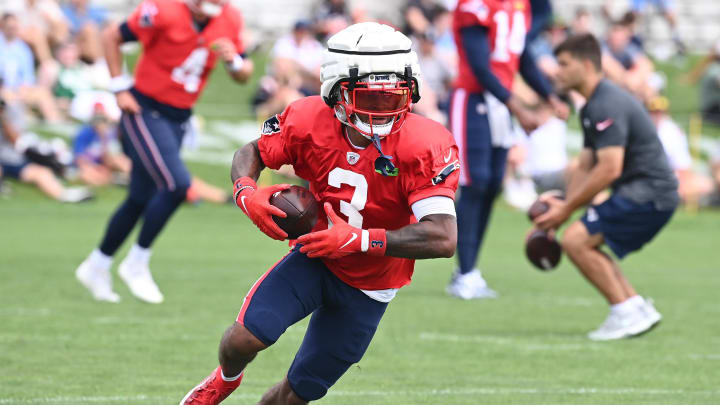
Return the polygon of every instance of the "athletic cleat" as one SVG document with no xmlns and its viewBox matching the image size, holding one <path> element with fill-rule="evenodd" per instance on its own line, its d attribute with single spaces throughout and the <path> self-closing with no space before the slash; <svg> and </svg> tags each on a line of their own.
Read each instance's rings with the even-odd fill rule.
<svg viewBox="0 0 720 405">
<path fill-rule="evenodd" d="M 118 274 L 128 287 L 134 296 L 141 300 L 149 303 L 158 304 L 163 302 L 164 298 L 158 287 L 153 279 L 152 275 L 148 266 L 144 264 L 129 263 L 126 258 L 119 266 Z"/>
<path fill-rule="evenodd" d="M 457 269 L 453 274 L 450 282 L 446 288 L 447 293 L 456 297 L 467 300 L 472 299 L 495 298 L 498 296 L 497 292 L 488 287 L 486 282 L 478 269 L 473 269 L 472 271 L 466 274 L 460 274 Z"/>
<path fill-rule="evenodd" d="M 657 311 L 653 304 L 655 304 L 651 298 L 646 298 L 642 307 L 641 308 L 645 315 L 646 319 L 650 326 L 643 333 L 648 332 L 658 325 L 662 319 L 662 315 Z"/>
<path fill-rule="evenodd" d="M 224 381 L 221 376 L 221 367 L 219 367 L 209 375 L 202 383 L 195 387 L 181 400 L 180 405 L 214 405 L 218 404 L 229 396 L 240 384 L 242 379 L 242 374 L 236 381 Z"/>
<path fill-rule="evenodd" d="M 109 270 L 98 269 L 93 267 L 87 259 L 80 264 L 75 273 L 77 280 L 88 289 L 96 300 L 114 303 L 118 303 L 121 300 L 119 295 L 112 290 L 112 279 Z"/>
<path fill-rule="evenodd" d="M 589 333 L 588 338 L 592 340 L 599 341 L 616 340 L 640 335 L 650 330 L 659 320 L 653 321 L 653 318 L 649 317 L 643 309 L 637 309 L 625 314 L 616 313 L 611 311 L 603 324 L 596 330 Z"/>
</svg>

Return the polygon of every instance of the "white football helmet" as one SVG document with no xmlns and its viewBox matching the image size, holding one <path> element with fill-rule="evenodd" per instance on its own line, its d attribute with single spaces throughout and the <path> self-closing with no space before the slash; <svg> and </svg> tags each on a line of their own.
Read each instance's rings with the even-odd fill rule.
<svg viewBox="0 0 720 405">
<path fill-rule="evenodd" d="M 329 39 L 320 74 L 321 84 L 321 94 L 325 102 L 335 110 L 335 115 L 341 122 L 354 128 L 370 140 L 375 136 L 380 138 L 400 130 L 412 103 L 416 103 L 420 98 L 420 71 L 417 55 L 411 48 L 411 40 L 405 35 L 389 26 L 373 22 L 367 22 L 352 25 L 334 35 Z"/>
</svg>

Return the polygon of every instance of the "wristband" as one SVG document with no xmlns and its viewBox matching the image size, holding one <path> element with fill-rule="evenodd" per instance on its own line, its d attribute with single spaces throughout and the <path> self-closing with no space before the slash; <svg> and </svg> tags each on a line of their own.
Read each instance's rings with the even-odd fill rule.
<svg viewBox="0 0 720 405">
<path fill-rule="evenodd" d="M 252 178 L 248 177 L 241 177 L 235 181 L 233 189 L 233 196 L 237 206 L 243 209 L 241 203 L 238 199 L 241 193 L 247 189 L 256 190 L 257 186 L 255 182 Z"/>
<path fill-rule="evenodd" d="M 244 64 L 244 60 L 240 55 L 236 54 L 231 62 L 226 63 L 227 68 L 231 71 L 234 72 L 241 70 Z"/>
<path fill-rule="evenodd" d="M 386 237 L 386 229 L 370 229 L 361 231 L 361 251 L 373 256 L 384 256 L 386 251 L 387 244 Z"/>
<path fill-rule="evenodd" d="M 119 75 L 121 76 L 112 77 L 108 85 L 108 89 L 113 93 L 117 93 L 128 90 L 133 87 L 133 79 L 126 75 Z"/>
</svg>

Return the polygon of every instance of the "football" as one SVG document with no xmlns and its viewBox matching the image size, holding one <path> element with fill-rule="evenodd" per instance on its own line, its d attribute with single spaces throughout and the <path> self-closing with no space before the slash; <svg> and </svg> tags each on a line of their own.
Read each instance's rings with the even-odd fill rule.
<svg viewBox="0 0 720 405">
<path fill-rule="evenodd" d="M 562 255 L 562 250 L 560 245 L 555 239 L 546 232 L 535 228 L 528 236 L 526 240 L 525 251 L 527 258 L 534 266 L 543 271 L 548 271 L 554 269 L 560 262 Z"/>
<path fill-rule="evenodd" d="M 527 213 L 530 220 L 531 221 L 547 212 L 550 207 L 548 203 L 545 202 L 538 199 L 529 208 Z"/>
<path fill-rule="evenodd" d="M 300 236 L 310 232 L 316 224 L 318 216 L 318 204 L 309 190 L 303 187 L 294 185 L 287 189 L 276 193 L 270 198 L 269 202 L 273 205 L 279 208 L 287 214 L 287 218 L 283 218 L 272 216 L 275 223 L 288 234 L 288 239 L 296 239 Z"/>
</svg>

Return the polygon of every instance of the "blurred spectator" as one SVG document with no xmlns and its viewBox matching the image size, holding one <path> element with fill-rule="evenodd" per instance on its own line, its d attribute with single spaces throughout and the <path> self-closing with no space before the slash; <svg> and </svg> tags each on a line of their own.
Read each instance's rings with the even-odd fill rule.
<svg viewBox="0 0 720 405">
<path fill-rule="evenodd" d="M 104 57 L 100 38 L 100 29 L 104 26 L 107 21 L 107 11 L 102 7 L 90 4 L 88 0 L 68 0 L 62 9 L 63 12 L 70 25 L 70 31 L 77 42 L 80 49 L 81 58 L 85 61 L 91 64 Z"/>
<path fill-rule="evenodd" d="M 127 177 L 130 173 L 131 165 L 129 158 L 121 153 L 117 139 L 116 126 L 110 119 L 102 105 L 98 103 L 95 107 L 95 112 L 89 124 L 81 127 L 74 140 L 73 145 L 74 162 L 78 172 L 78 179 L 92 186 L 101 186 L 113 183 L 118 184 L 127 184 Z"/>
<path fill-rule="evenodd" d="M 716 192 L 716 196 L 717 198 L 720 191 L 720 142 L 715 142 L 717 143 L 715 152 L 711 158 L 711 165 L 712 175 Z M 720 200 L 715 202 L 720 206 Z"/>
<path fill-rule="evenodd" d="M 585 7 L 580 7 L 576 9 L 574 17 L 570 27 L 571 33 L 573 35 L 579 35 L 588 33 L 592 33 L 592 17 L 590 13 Z"/>
<path fill-rule="evenodd" d="M 57 66 L 52 56 L 52 48 L 68 39 L 68 24 L 56 0 L 8 0 L 4 10 L 13 14 L 18 17 L 20 28 L 20 36 L 32 49 L 38 65 L 38 82 L 41 86 L 50 87 L 54 81 L 57 73 Z"/>
<path fill-rule="evenodd" d="M 296 23 L 291 33 L 278 39 L 271 53 L 272 62 L 269 70 L 271 74 L 261 79 L 259 88 L 254 101 L 258 117 L 264 119 L 269 116 L 280 112 L 291 102 L 304 96 L 318 94 L 320 85 L 319 72 L 322 61 L 324 48 L 312 35 L 309 22 L 302 20 Z"/>
<path fill-rule="evenodd" d="M 700 86 L 700 107 L 703 119 L 716 125 L 720 125 L 720 40 L 718 40 L 710 54 L 706 57 L 705 61 L 697 73 L 697 76 L 702 75 Z"/>
<path fill-rule="evenodd" d="M 678 191 L 683 201 L 688 202 L 696 202 L 713 191 L 713 182 L 709 177 L 698 174 L 693 171 L 692 162 L 687 137 L 677 124 L 667 113 L 669 102 L 667 98 L 658 96 L 650 100 L 647 104 L 651 117 L 657 129 L 658 134 L 671 167 L 674 171 L 679 182 Z"/>
<path fill-rule="evenodd" d="M 553 81 L 558 71 L 558 64 L 553 52 L 555 47 L 567 38 L 567 26 L 560 20 L 554 20 L 540 34 L 540 35 L 529 44 L 529 49 L 539 69 Z"/>
<path fill-rule="evenodd" d="M 683 54 L 686 52 L 686 48 L 679 35 L 677 27 L 677 19 L 674 11 L 673 0 L 632 0 L 632 10 L 631 12 L 634 16 L 639 17 L 643 14 L 648 4 L 651 4 L 657 7 L 668 24 L 671 31 L 671 37 L 676 46 L 676 49 L 679 54 Z"/>
<path fill-rule="evenodd" d="M 87 189 L 79 187 L 65 188 L 55 175 L 52 170 L 47 167 L 28 161 L 25 156 L 16 150 L 15 145 L 20 136 L 17 126 L 11 120 L 5 105 L 0 99 L 0 170 L 4 176 L 16 179 L 22 182 L 35 185 L 44 193 L 50 197 L 62 202 L 74 203 L 90 200 L 94 196 Z"/>
<path fill-rule="evenodd" d="M 414 105 L 413 111 L 443 124 L 447 121 L 444 111 L 448 110 L 449 95 L 451 83 L 454 76 L 454 72 L 444 59 L 437 54 L 434 39 L 429 33 L 418 35 L 415 42 L 417 48 L 418 60 L 421 70 L 423 83 L 422 96 L 419 102 Z"/>
<path fill-rule="evenodd" d="M 406 34 L 416 36 L 427 33 L 432 27 L 432 22 L 436 16 L 448 10 L 442 3 L 436 0 L 408 0 L 405 7 L 405 26 L 404 30 Z"/>
<path fill-rule="evenodd" d="M 116 105 L 114 95 L 104 90 L 108 86 L 110 79 L 109 73 L 103 62 L 89 65 L 81 61 L 79 57 L 79 47 L 73 42 L 67 42 L 59 47 L 56 53 L 60 66 L 58 78 L 53 88 L 53 92 L 61 109 L 80 121 L 87 122 L 92 116 L 95 102 L 102 101 L 113 119 L 119 118 L 120 112 Z M 106 106 L 108 101 L 114 106 Z"/>
<path fill-rule="evenodd" d="M 604 71 L 608 78 L 626 88 L 642 99 L 646 100 L 655 92 L 648 85 L 654 65 L 641 49 L 635 44 L 631 40 L 633 34 L 632 27 L 628 21 L 619 20 L 613 23 L 608 32 L 604 45 L 602 65 Z"/>
<path fill-rule="evenodd" d="M 320 40 L 324 40 L 350 25 L 353 21 L 353 16 L 347 5 L 345 0 L 322 0 L 316 6 L 313 12 L 313 19 L 315 32 Z"/>
<path fill-rule="evenodd" d="M 48 88 L 36 85 L 34 58 L 29 46 L 19 37 L 19 22 L 15 15 L 6 13 L 0 20 L 0 78 L 3 83 L 3 96 L 6 101 L 11 103 L 20 102 L 38 109 L 44 119 L 49 122 L 60 122 L 60 115 L 54 100 Z"/>
</svg>

